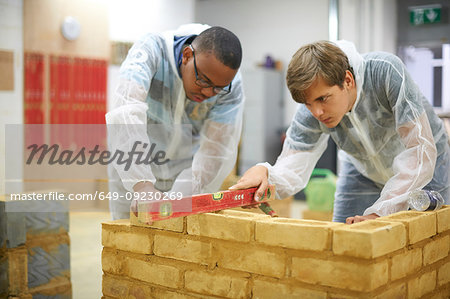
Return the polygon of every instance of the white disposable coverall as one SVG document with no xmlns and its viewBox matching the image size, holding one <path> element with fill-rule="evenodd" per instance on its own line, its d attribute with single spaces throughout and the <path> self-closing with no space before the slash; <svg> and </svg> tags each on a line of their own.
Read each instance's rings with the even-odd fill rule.
<svg viewBox="0 0 450 299">
<path fill-rule="evenodd" d="M 113 164 L 108 170 L 110 179 L 110 191 L 122 193 L 132 192 L 135 184 L 140 181 L 151 181 L 160 191 L 175 192 L 180 191 L 174 182 L 182 171 L 188 182 L 188 188 L 182 186 L 183 196 L 200 193 L 206 193 L 218 191 L 224 179 L 230 172 L 234 165 L 237 154 L 237 148 L 241 133 L 244 98 L 240 72 L 233 78 L 231 93 L 224 95 L 217 95 L 200 103 L 189 100 L 186 96 L 174 57 L 174 37 L 197 35 L 210 26 L 200 24 L 190 24 L 182 26 L 175 31 L 166 32 L 162 34 L 148 34 L 133 45 L 121 67 L 119 83 L 113 97 L 113 109 L 105 115 L 108 126 L 108 143 L 111 151 L 119 150 L 129 152 L 136 141 L 149 145 L 157 144 L 157 150 L 163 150 L 171 161 L 162 165 L 133 164 L 128 171 L 124 165 Z M 113 219 L 128 218 L 130 202 L 123 197 L 110 203 Z M 145 149 L 141 146 L 137 148 L 148 153 L 149 146 Z"/>
<path fill-rule="evenodd" d="M 299 105 L 296 113 L 288 129 L 282 152 L 273 166 L 267 163 L 261 163 L 269 169 L 269 182 L 275 184 L 278 196 L 282 198 L 296 193 L 305 187 L 318 160 L 326 148 L 329 135 L 340 149 L 339 154 L 340 163 L 334 210 L 334 220 L 343 222 L 349 216 L 375 213 L 381 216 L 407 209 L 407 196 L 409 191 L 426 187 L 441 192 L 448 204 L 449 198 L 449 177 L 450 159 L 449 140 L 443 124 L 411 78 L 400 59 L 394 55 L 382 52 L 369 53 L 362 56 L 358 54 L 353 44 L 345 41 L 335 43 L 345 52 L 354 71 L 357 90 L 357 99 L 350 112 L 346 113 L 340 123 L 334 128 L 330 129 L 313 117 L 305 105 Z"/>
</svg>

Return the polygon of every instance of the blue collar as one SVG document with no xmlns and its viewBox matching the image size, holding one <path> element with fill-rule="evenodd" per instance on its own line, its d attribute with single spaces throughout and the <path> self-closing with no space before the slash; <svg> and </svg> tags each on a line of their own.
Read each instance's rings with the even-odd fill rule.
<svg viewBox="0 0 450 299">
<path fill-rule="evenodd" d="M 174 36 L 174 56 L 177 67 L 178 73 L 181 79 L 180 67 L 182 62 L 182 54 L 183 46 L 186 44 L 191 44 L 197 35 L 190 35 L 186 36 Z"/>
</svg>

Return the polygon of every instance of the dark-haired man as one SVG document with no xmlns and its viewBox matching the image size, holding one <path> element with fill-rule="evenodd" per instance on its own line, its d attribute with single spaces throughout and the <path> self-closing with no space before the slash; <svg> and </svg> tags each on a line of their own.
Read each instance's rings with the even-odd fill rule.
<svg viewBox="0 0 450 299">
<path fill-rule="evenodd" d="M 222 27 L 211 27 L 199 24 L 182 25 L 178 30 L 157 34 L 148 34 L 134 44 L 121 67 L 119 84 L 114 95 L 114 107 L 106 116 L 109 134 L 109 146 L 112 151 L 129 152 L 137 142 L 144 155 L 149 152 L 152 145 L 156 146 L 162 154 L 161 163 L 135 163 L 129 170 L 125 170 L 124 165 L 117 163 L 109 166 L 110 192 L 118 196 L 109 202 L 113 219 L 129 218 L 131 199 L 138 199 L 143 195 L 157 200 L 184 197 L 193 194 L 217 191 L 235 163 L 241 130 L 244 98 L 239 70 L 242 57 L 242 50 L 239 40 L 233 33 Z"/>
</svg>

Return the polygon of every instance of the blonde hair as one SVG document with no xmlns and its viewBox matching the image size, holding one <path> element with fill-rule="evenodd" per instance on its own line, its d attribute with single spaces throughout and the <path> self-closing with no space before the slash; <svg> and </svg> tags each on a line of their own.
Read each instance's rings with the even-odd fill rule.
<svg viewBox="0 0 450 299">
<path fill-rule="evenodd" d="M 313 83 L 319 76 L 330 86 L 338 85 L 342 89 L 347 69 L 351 71 L 353 76 L 353 71 L 346 55 L 341 49 L 334 44 L 328 41 L 319 41 L 301 47 L 293 56 L 289 64 L 287 72 L 287 85 L 294 100 L 299 103 L 305 103 L 305 92 Z"/>
</svg>

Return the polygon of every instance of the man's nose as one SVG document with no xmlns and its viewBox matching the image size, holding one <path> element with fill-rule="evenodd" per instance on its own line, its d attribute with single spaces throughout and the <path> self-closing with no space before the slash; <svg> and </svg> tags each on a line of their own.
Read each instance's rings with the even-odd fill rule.
<svg viewBox="0 0 450 299">
<path fill-rule="evenodd" d="M 322 116 L 324 112 L 322 106 L 323 105 L 318 104 L 311 106 L 311 111 L 312 113 L 316 118 L 320 118 L 321 114 Z"/>
<path fill-rule="evenodd" d="M 214 92 L 214 88 L 213 87 L 209 87 L 207 88 L 202 88 L 201 93 L 204 95 L 209 98 L 217 94 Z"/>
</svg>

